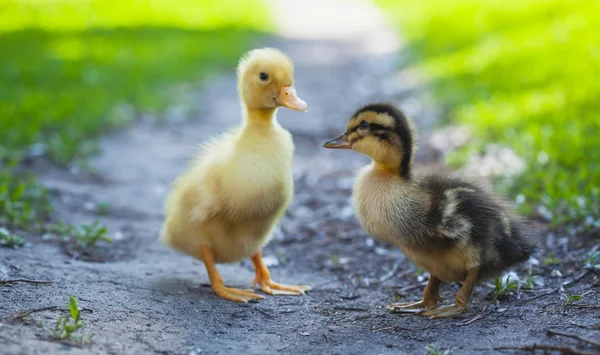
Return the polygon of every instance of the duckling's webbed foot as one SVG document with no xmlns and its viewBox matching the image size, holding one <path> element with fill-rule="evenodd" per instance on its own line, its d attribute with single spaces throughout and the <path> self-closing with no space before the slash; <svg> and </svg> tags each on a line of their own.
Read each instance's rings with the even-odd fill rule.
<svg viewBox="0 0 600 355">
<path fill-rule="evenodd" d="M 237 302 L 246 303 L 253 300 L 261 300 L 265 298 L 261 295 L 255 294 L 253 290 L 245 290 L 234 288 L 225 287 L 222 283 L 221 285 L 212 285 L 213 292 L 219 296 L 226 299 Z"/>
<path fill-rule="evenodd" d="M 423 309 L 432 309 L 436 307 L 438 302 L 443 302 L 443 300 L 439 294 L 439 289 L 441 284 L 441 280 L 432 275 L 431 275 L 427 285 L 424 291 L 423 298 L 422 300 L 417 302 L 397 303 L 393 303 L 387 306 L 387 309 L 391 311 L 403 311 Z"/>
<path fill-rule="evenodd" d="M 387 306 L 387 309 L 391 311 L 401 311 L 416 310 L 415 313 L 422 309 L 434 309 L 437 305 L 437 301 L 424 299 L 416 302 L 394 303 Z"/>
<path fill-rule="evenodd" d="M 447 306 L 442 306 L 435 309 L 431 309 L 422 312 L 418 314 L 424 316 L 429 316 L 431 319 L 451 317 L 459 315 L 467 311 L 468 308 L 467 305 L 458 305 L 454 304 Z"/>
<path fill-rule="evenodd" d="M 432 319 L 439 318 L 445 318 L 459 315 L 467 311 L 471 300 L 477 278 L 478 269 L 474 269 L 467 271 L 467 276 L 462 286 L 457 295 L 455 304 L 424 311 L 418 314 L 423 316 L 427 316 Z"/>
<path fill-rule="evenodd" d="M 256 276 L 253 282 L 253 286 L 258 284 L 261 290 L 266 293 L 272 295 L 304 295 L 305 291 L 309 291 L 312 287 L 299 285 L 286 285 L 277 283 L 271 280 L 270 273 L 269 271 L 262 261 L 262 253 L 258 252 L 251 257 L 253 263 L 255 267 Z"/>
<path fill-rule="evenodd" d="M 226 287 L 223 283 L 220 273 L 218 271 L 214 262 L 214 252 L 210 247 L 202 246 L 201 249 L 201 255 L 209 277 L 213 291 L 219 296 L 226 299 L 237 302 L 245 303 L 252 300 L 261 300 L 265 297 L 256 294 L 251 290 L 244 290 Z"/>
</svg>

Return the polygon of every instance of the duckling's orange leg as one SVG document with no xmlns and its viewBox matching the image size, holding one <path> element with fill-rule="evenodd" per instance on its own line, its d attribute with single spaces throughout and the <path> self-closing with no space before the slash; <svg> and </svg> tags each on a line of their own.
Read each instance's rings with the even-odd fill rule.
<svg viewBox="0 0 600 355">
<path fill-rule="evenodd" d="M 443 302 L 443 299 L 439 296 L 439 291 L 442 281 L 435 276 L 431 275 L 429 279 L 428 283 L 424 291 L 422 300 L 417 302 L 397 303 L 393 303 L 387 306 L 387 309 L 392 311 L 397 309 L 401 310 L 418 309 L 432 309 L 436 307 L 438 302 Z"/>
<path fill-rule="evenodd" d="M 422 312 L 420 315 L 427 316 L 431 316 L 432 319 L 437 318 L 444 318 L 458 315 L 467 311 L 469 306 L 477 279 L 478 269 L 472 269 L 467 271 L 467 276 L 461 288 L 457 294 L 455 304 L 434 309 Z"/>
<path fill-rule="evenodd" d="M 312 289 L 308 286 L 300 286 L 279 284 L 271 280 L 270 273 L 269 271 L 262 261 L 262 253 L 260 251 L 250 257 L 254 265 L 256 274 L 255 278 L 253 282 L 253 286 L 257 284 L 263 292 L 273 295 L 303 295 L 305 291 Z"/>
<path fill-rule="evenodd" d="M 252 290 L 244 290 L 233 288 L 229 288 L 224 285 L 221 276 L 216 267 L 214 260 L 214 252 L 210 247 L 202 246 L 200 252 L 210 280 L 213 291 L 219 296 L 232 301 L 245 303 L 251 300 L 260 300 L 265 298 L 261 296 L 254 294 Z"/>
</svg>

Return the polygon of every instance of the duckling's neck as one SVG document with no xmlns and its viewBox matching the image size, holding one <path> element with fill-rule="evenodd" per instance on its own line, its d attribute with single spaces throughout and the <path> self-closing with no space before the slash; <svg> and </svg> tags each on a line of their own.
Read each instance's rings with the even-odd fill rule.
<svg viewBox="0 0 600 355">
<path fill-rule="evenodd" d="M 398 162 L 383 162 L 373 160 L 373 168 L 376 173 L 380 175 L 388 176 L 392 176 L 399 177 L 404 180 L 410 180 L 410 168 L 405 169 L 403 170 L 401 166 L 403 165 Z"/>
<path fill-rule="evenodd" d="M 276 108 L 252 108 L 244 107 L 245 113 L 245 120 L 246 126 L 257 126 L 269 125 L 273 123 L 275 119 Z"/>
</svg>

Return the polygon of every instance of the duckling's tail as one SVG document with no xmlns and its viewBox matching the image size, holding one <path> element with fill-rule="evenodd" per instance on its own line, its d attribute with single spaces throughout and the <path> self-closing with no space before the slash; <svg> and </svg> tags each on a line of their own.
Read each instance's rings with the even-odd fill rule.
<svg viewBox="0 0 600 355">
<path fill-rule="evenodd" d="M 535 240 L 536 233 L 533 228 L 518 217 L 514 216 L 509 218 L 510 225 L 505 230 L 506 225 L 499 229 L 493 242 L 494 254 L 498 257 L 493 260 L 489 260 L 482 265 L 480 271 L 479 279 L 486 279 L 498 276 L 508 268 L 515 265 L 528 260 L 538 246 Z"/>
<path fill-rule="evenodd" d="M 536 234 L 534 229 L 528 224 L 516 216 L 510 219 L 510 233 L 500 240 L 504 241 L 504 242 L 500 250 L 501 255 L 508 265 L 506 266 L 514 265 L 521 262 L 527 261 L 531 255 L 535 250 L 537 246 L 535 239 Z"/>
<path fill-rule="evenodd" d="M 162 227 L 160 233 L 159 237 L 159 241 L 164 245 L 170 248 L 172 248 L 173 247 L 171 243 L 171 237 L 167 227 L 167 223 L 165 222 Z"/>
</svg>

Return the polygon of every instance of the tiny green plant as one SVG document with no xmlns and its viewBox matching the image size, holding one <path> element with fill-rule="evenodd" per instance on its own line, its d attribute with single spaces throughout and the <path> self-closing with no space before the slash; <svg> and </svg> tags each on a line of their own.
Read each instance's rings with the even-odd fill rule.
<svg viewBox="0 0 600 355">
<path fill-rule="evenodd" d="M 428 344 L 425 348 L 428 354 L 433 355 L 448 355 L 450 352 L 450 350 L 447 350 L 443 352 L 435 345 L 433 344 Z"/>
<path fill-rule="evenodd" d="M 93 247 L 100 241 L 111 243 L 112 239 L 107 235 L 107 226 L 100 226 L 99 222 L 95 221 L 90 225 L 82 225 L 74 231 L 74 235 L 75 240 L 80 246 L 85 247 Z"/>
<path fill-rule="evenodd" d="M 68 305 L 69 313 L 65 316 L 60 315 L 54 327 L 50 329 L 51 337 L 57 340 L 73 340 L 85 342 L 91 340 L 91 337 L 84 340 L 83 335 L 75 334 L 84 327 L 85 323 L 80 318 L 81 315 L 76 298 L 70 295 Z"/>
<path fill-rule="evenodd" d="M 502 282 L 504 281 L 499 277 L 498 276 L 495 280 L 495 284 L 494 297 L 497 299 L 506 296 L 510 290 L 516 289 L 518 284 L 516 281 L 511 282 L 510 279 L 510 275 L 506 278 L 506 282 Z"/>
<path fill-rule="evenodd" d="M 554 255 L 554 253 L 550 252 L 543 261 L 545 265 L 553 265 L 560 264 L 562 261 Z"/>
<path fill-rule="evenodd" d="M 539 286 L 544 286 L 544 280 L 541 276 L 537 275 L 533 275 L 532 271 L 532 267 L 528 268 L 528 269 L 523 282 L 520 287 L 527 289 L 532 290 Z"/>
<path fill-rule="evenodd" d="M 0 246 L 15 249 L 24 246 L 25 243 L 23 238 L 19 236 L 12 234 L 11 232 L 4 228 L 0 227 Z"/>
<path fill-rule="evenodd" d="M 565 298 L 563 302 L 563 307 L 566 307 L 572 303 L 577 301 L 581 300 L 582 296 L 580 295 L 570 295 Z"/>
<path fill-rule="evenodd" d="M 588 254 L 583 260 L 583 262 L 587 268 L 600 268 L 600 251 L 595 251 L 595 252 Z"/>
<path fill-rule="evenodd" d="M 47 218 L 51 211 L 51 208 L 47 191 L 34 179 L 18 174 L 13 171 L 10 162 L 8 167 L 3 167 L 2 149 L 0 147 L 0 225 L 8 227 L 16 227 L 29 230 L 34 229 L 40 225 L 40 222 Z"/>
<path fill-rule="evenodd" d="M 98 203 L 96 210 L 97 215 L 104 216 L 108 215 L 110 214 L 111 206 L 109 202 L 104 202 L 99 204 Z"/>
<path fill-rule="evenodd" d="M 529 268 L 527 273 L 525 281 L 523 287 L 529 289 L 533 289 L 535 288 L 535 284 L 534 277 L 532 274 L 532 272 L 531 268 Z"/>
<path fill-rule="evenodd" d="M 57 222 L 50 224 L 46 226 L 46 231 L 50 233 L 54 234 L 58 236 L 65 237 L 70 236 L 74 231 L 74 226 L 65 223 L 65 222 L 61 221 L 57 221 Z"/>
</svg>

